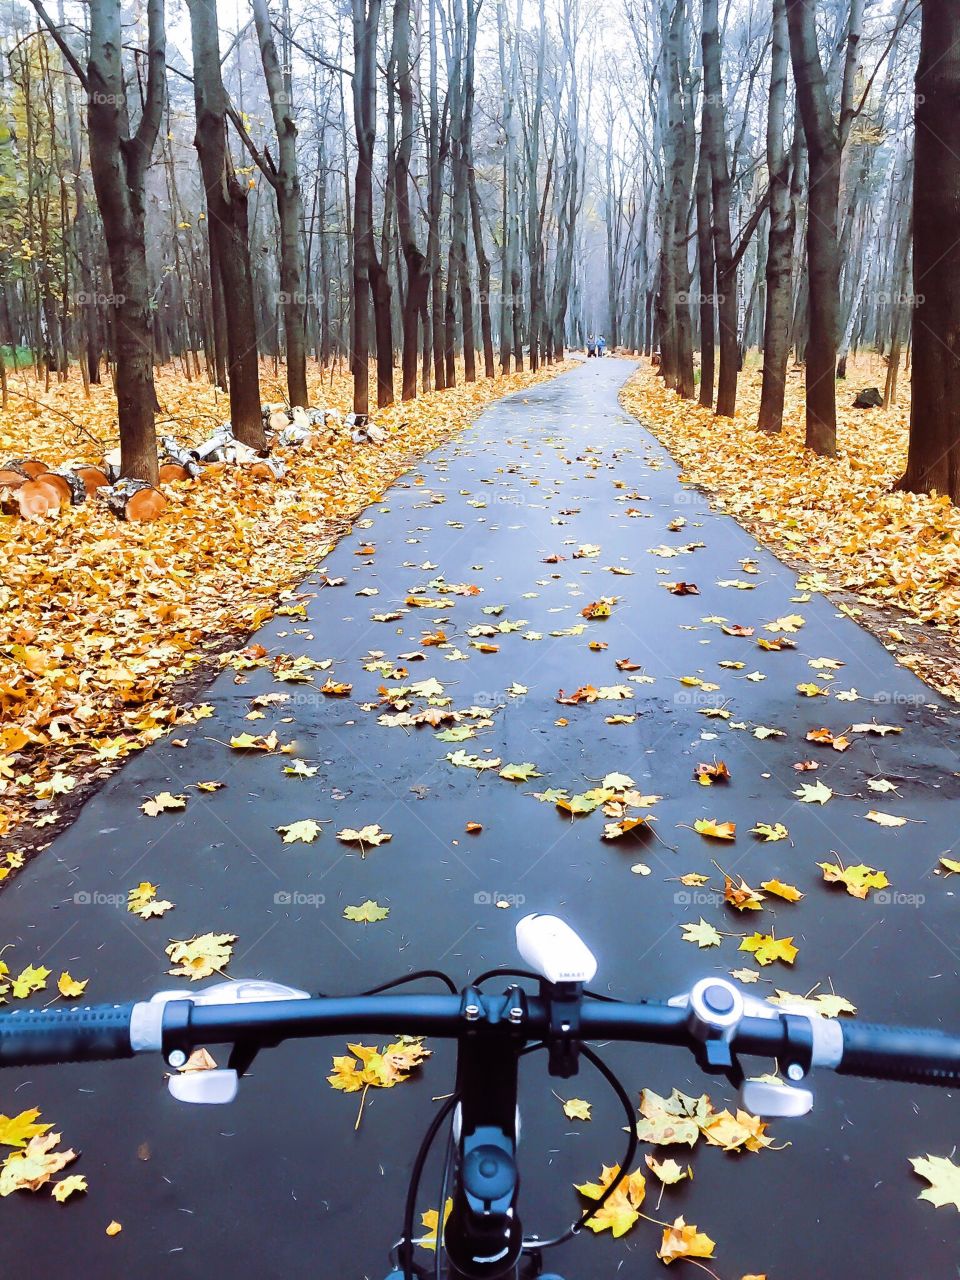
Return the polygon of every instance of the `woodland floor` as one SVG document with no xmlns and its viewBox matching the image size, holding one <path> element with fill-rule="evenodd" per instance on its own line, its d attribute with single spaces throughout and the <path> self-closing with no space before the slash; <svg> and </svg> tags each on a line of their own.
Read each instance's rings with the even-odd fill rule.
<svg viewBox="0 0 960 1280">
<path fill-rule="evenodd" d="M 301 609 L 283 593 L 314 567 L 360 512 L 426 451 L 453 437 L 490 401 L 555 375 L 555 368 L 466 385 L 462 385 L 373 415 L 389 434 L 384 444 L 354 446 L 345 433 L 337 447 L 280 450 L 289 470 L 281 483 L 258 482 L 231 468 L 208 466 L 197 481 L 162 486 L 170 502 L 161 518 L 148 526 L 122 525 L 99 503 L 91 501 L 39 523 L 0 516 L 0 882 L 69 823 L 81 804 L 128 754 L 207 715 L 199 694 L 222 665 L 222 656 L 276 612 L 296 618 Z M 86 399 L 79 377 L 45 387 L 30 370 L 9 373 L 10 408 L 0 415 L 0 458 L 37 457 L 50 465 L 98 461 L 116 443 L 115 402 L 110 384 L 94 386 Z M 228 399 L 205 379 L 188 381 L 179 368 L 168 367 L 158 373 L 158 435 L 169 434 L 185 444 L 197 443 L 229 416 Z M 345 375 L 311 366 L 310 404 L 348 410 L 353 382 Z M 261 371 L 264 402 L 284 401 L 284 376 L 265 363 Z"/>
<path fill-rule="evenodd" d="M 734 973 L 761 997 L 788 990 L 845 1017 L 933 1026 L 953 1020 L 960 944 L 952 877 L 940 857 L 957 860 L 957 713 L 830 601 L 683 480 L 667 451 L 617 403 L 632 363 L 595 360 L 498 404 L 377 498 L 208 690 L 205 717 L 155 741 L 106 782 L 67 830 L 0 893 L 0 943 L 12 976 L 34 965 L 32 1006 L 50 1002 L 58 975 L 68 969 L 91 1002 L 134 999 L 187 982 L 170 975 L 169 943 L 225 934 L 218 968 L 332 993 L 364 989 L 406 971 L 440 966 L 461 982 L 491 966 L 515 963 L 513 931 L 520 910 L 564 915 L 599 954 L 598 987 L 623 997 L 668 997 L 708 972 Z M 381 1277 L 399 1228 L 407 1176 L 421 1133 L 452 1085 L 452 1052 L 440 1042 L 408 1081 L 360 1100 L 324 1082 L 345 1044 L 290 1044 L 260 1056 L 230 1111 L 179 1106 L 165 1092 L 156 1060 L 4 1072 L 0 1109 L 7 1116 L 35 1106 L 80 1156 L 64 1171 L 87 1177 L 88 1190 L 58 1206 L 47 1191 L 0 1199 L 3 1258 L 11 1274 L 58 1275 L 67 1256 L 76 1275 Z M 759 1126 L 722 1119 L 726 1151 L 694 1132 L 694 1145 L 642 1149 L 693 1168 L 696 1178 L 661 1188 L 649 1167 L 643 1212 L 661 1224 L 681 1214 L 717 1242 L 709 1275 L 782 1279 L 944 1280 L 956 1270 L 957 1214 L 922 1201 L 910 1157 L 953 1154 L 956 1103 L 942 1091 L 821 1074 L 811 1115 Z M 564 1228 L 583 1203 L 573 1189 L 621 1158 L 623 1113 L 598 1075 L 557 1082 L 534 1054 L 523 1067 L 523 1224 L 546 1236 Z M 582 1232 L 549 1262 L 572 1280 L 658 1275 L 661 1227 L 641 1220 L 619 1240 Z M 723 1078 L 703 1076 L 682 1053 L 604 1045 L 628 1092 L 709 1094 L 717 1111 L 737 1104 Z M 126 910 L 129 892 L 156 888 L 165 914 L 144 920 Z M 592 1103 L 590 1121 L 567 1119 L 552 1091 Z M 417 1210 L 437 1209 L 439 1169 L 430 1168 Z"/>
<path fill-rule="evenodd" d="M 902 373 L 900 403 L 890 409 L 858 410 L 851 405 L 860 387 L 883 386 L 887 367 L 875 355 L 850 360 L 847 380 L 838 384 L 838 459 L 822 459 L 804 448 L 803 368 L 791 368 L 783 434 L 774 437 L 755 430 L 761 383 L 760 371 L 753 362 L 740 378 L 737 418 L 725 421 L 668 391 L 647 361 L 622 393 L 622 402 L 670 449 L 685 478 L 715 498 L 718 509 L 727 512 L 790 565 L 807 572 L 809 581 L 829 594 L 862 625 L 873 631 L 897 660 L 954 701 L 960 701 L 960 510 L 946 498 L 892 491 L 905 468 L 910 410 L 909 378 Z"/>
</svg>

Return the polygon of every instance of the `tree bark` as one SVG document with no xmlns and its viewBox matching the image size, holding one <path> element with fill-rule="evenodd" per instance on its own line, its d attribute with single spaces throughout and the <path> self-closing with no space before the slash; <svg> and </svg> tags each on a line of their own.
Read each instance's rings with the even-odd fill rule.
<svg viewBox="0 0 960 1280">
<path fill-rule="evenodd" d="M 696 223 L 697 227 L 700 337 L 701 365 L 699 404 L 706 408 L 713 408 L 716 357 L 715 338 L 715 264 L 710 212 L 711 196 L 711 179 L 706 147 L 701 139 L 696 179 Z"/>
<path fill-rule="evenodd" d="M 836 455 L 836 370 L 839 333 L 839 268 L 838 213 L 841 151 L 839 131 L 831 111 L 817 42 L 815 5 L 809 0 L 786 0 L 791 52 L 799 111 L 802 119 L 809 160 L 807 255 L 809 294 L 809 324 L 806 357 L 806 446 L 824 456 Z"/>
<path fill-rule="evenodd" d="M 280 235 L 280 287 L 286 349 L 288 397 L 291 405 L 307 408 L 308 403 L 306 372 L 306 301 L 302 234 L 303 206 L 297 159 L 297 129 L 294 116 L 291 72 L 288 64 L 282 68 L 278 56 L 266 0 L 252 0 L 254 18 L 278 145 L 278 162 L 275 167 L 266 155 L 269 168 L 259 163 L 275 191 Z"/>
<path fill-rule="evenodd" d="M 156 397 L 153 375 L 153 319 L 145 243 L 145 176 L 161 122 L 166 97 L 164 12 L 163 0 L 148 0 L 148 78 L 139 127 L 131 136 L 122 62 L 121 18 L 119 0 L 92 0 L 90 7 L 90 51 L 86 72 L 38 0 L 33 5 L 88 93 L 88 125 L 91 170 L 107 248 L 112 288 L 111 311 L 122 474 L 155 484 L 158 470 L 154 417 Z"/>
<path fill-rule="evenodd" d="M 373 224 L 373 169 L 376 134 L 376 59 L 381 0 L 353 0 L 353 22 L 355 65 L 353 80 L 353 95 L 357 148 L 354 206 L 353 320 L 352 357 L 354 377 L 354 412 L 365 414 L 369 412 L 369 300 L 373 299 L 377 361 L 377 401 L 380 408 L 393 403 L 391 293 L 388 275 L 377 255 Z"/>
<path fill-rule="evenodd" d="M 763 373 L 757 429 L 773 433 L 781 431 L 785 399 L 786 376 L 789 357 L 792 292 L 792 259 L 795 230 L 794 206 L 791 197 L 790 161 L 784 139 L 789 58 L 789 36 L 786 19 L 785 0 L 773 0 L 772 58 L 767 135 L 767 163 L 770 188 L 769 203 L 770 220 L 766 276 L 767 288 L 763 343 Z"/>
<path fill-rule="evenodd" d="M 206 197 L 207 213 L 225 299 L 231 427 L 236 438 L 256 449 L 264 449 L 265 441 L 260 402 L 257 332 L 248 235 L 247 191 L 240 183 L 234 171 L 227 145 L 226 128 L 227 99 L 221 76 L 217 0 L 188 0 L 194 59 L 194 92 L 196 112 L 196 145 Z"/>
<path fill-rule="evenodd" d="M 907 466 L 899 487 L 914 492 L 939 492 L 960 503 L 960 289 L 960 240 L 956 237 L 960 219 L 960 7 L 942 0 L 923 0 L 920 56 L 916 79 L 916 141 L 913 210 L 914 224 L 913 272 L 914 286 L 912 391 L 910 437 Z"/>
<path fill-rule="evenodd" d="M 417 245 L 410 202 L 410 165 L 414 133 L 414 100 L 410 46 L 410 0 L 395 0 L 393 15 L 393 57 L 397 78 L 397 89 L 400 106 L 400 131 L 394 163 L 397 212 L 401 248 L 407 272 L 407 287 L 403 302 L 402 317 L 402 400 L 407 401 L 417 396 L 417 381 L 420 320 L 426 309 L 430 279 L 425 257 Z"/>
<path fill-rule="evenodd" d="M 727 154 L 720 63 L 718 0 L 703 0 L 702 43 L 704 74 L 703 139 L 707 147 L 711 171 L 714 240 L 719 323 L 719 369 L 716 411 L 717 416 L 731 417 L 735 414 L 739 365 L 737 271 L 733 255 L 731 229 L 731 179 Z"/>
</svg>

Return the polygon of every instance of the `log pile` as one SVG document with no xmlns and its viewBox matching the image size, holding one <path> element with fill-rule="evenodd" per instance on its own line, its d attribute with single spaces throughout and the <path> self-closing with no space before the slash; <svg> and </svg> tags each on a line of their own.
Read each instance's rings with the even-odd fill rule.
<svg viewBox="0 0 960 1280">
<path fill-rule="evenodd" d="M 15 458 L 0 466 L 0 512 L 38 521 L 98 494 L 110 511 L 125 522 L 154 520 L 167 505 L 167 497 L 148 482 L 121 477 L 120 448 L 107 452 L 100 465 L 81 463 L 52 469 L 39 458 Z M 227 421 L 196 447 L 184 447 L 172 436 L 162 437 L 158 475 L 161 485 L 198 479 L 206 465 L 225 464 L 241 469 L 257 481 L 279 481 L 285 476 L 285 464 L 268 451 L 259 452 L 235 438 Z M 306 448 L 315 443 L 328 447 L 347 436 L 355 444 L 381 444 L 387 436 L 384 429 L 372 423 L 366 415 L 349 414 L 345 418 L 338 410 L 267 404 L 261 410 L 270 448 Z"/>
</svg>

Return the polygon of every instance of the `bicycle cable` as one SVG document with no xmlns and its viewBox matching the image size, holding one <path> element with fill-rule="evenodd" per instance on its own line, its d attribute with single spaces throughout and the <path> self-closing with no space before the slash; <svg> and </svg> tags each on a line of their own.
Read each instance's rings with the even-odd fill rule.
<svg viewBox="0 0 960 1280">
<path fill-rule="evenodd" d="M 453 1138 L 453 1127 L 451 1126 L 448 1137 L 441 1181 L 438 1214 L 437 1241 L 434 1270 L 434 1280 L 443 1280 L 442 1271 L 443 1255 L 441 1251 L 441 1245 L 446 1216 L 445 1212 L 449 1179 L 455 1153 L 455 1144 Z"/>
<path fill-rule="evenodd" d="M 408 1187 L 404 1213 L 403 1233 L 399 1255 L 403 1272 L 404 1280 L 416 1280 L 413 1268 L 413 1256 L 414 1244 L 413 1235 L 417 1196 L 424 1166 L 431 1146 L 444 1121 L 458 1103 L 460 1097 L 453 1092 L 433 1118 L 425 1133 L 415 1158 Z M 438 1253 L 440 1248 L 441 1228 L 440 1216 L 442 1212 L 442 1205 L 438 1217 L 437 1240 Z"/>
<path fill-rule="evenodd" d="M 628 1145 L 617 1175 L 596 1201 L 582 1213 L 581 1217 L 559 1236 L 545 1241 L 533 1239 L 523 1241 L 523 1250 L 534 1251 L 557 1246 L 566 1242 L 578 1234 L 589 1219 L 593 1218 L 625 1179 L 633 1163 L 638 1146 L 637 1126 L 632 1105 L 624 1087 L 614 1073 L 600 1057 L 586 1045 L 581 1045 L 581 1052 L 608 1082 L 620 1100 L 627 1118 Z"/>
<path fill-rule="evenodd" d="M 485 971 L 473 980 L 471 985 L 479 987 L 482 983 L 498 976 L 519 977 L 538 982 L 542 982 L 542 975 L 531 971 L 508 967 L 504 967 Z M 619 998 L 590 990 L 585 988 L 582 993 L 586 997 L 600 1001 L 614 1003 L 623 1003 Z"/>
<path fill-rule="evenodd" d="M 461 994 L 453 980 L 446 974 L 441 971 L 432 969 L 417 970 L 404 976 L 389 981 L 369 989 L 338 998 L 352 998 L 377 994 L 416 981 L 429 978 L 434 978 L 442 982 L 453 995 Z M 318 992 L 319 997 L 328 998 L 329 993 Z"/>
</svg>

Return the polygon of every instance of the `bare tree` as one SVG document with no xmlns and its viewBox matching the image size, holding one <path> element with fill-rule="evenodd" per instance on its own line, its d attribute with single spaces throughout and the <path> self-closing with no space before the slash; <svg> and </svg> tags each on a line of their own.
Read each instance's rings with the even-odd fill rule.
<svg viewBox="0 0 960 1280">
<path fill-rule="evenodd" d="M 148 0 L 148 78 L 141 119 L 132 133 L 122 61 L 120 0 L 90 0 L 90 57 L 85 71 L 39 0 L 33 0 L 35 8 L 87 92 L 91 171 L 110 264 L 118 415 L 122 474 L 156 483 L 158 467 L 154 417 L 156 401 L 153 373 L 153 318 L 145 242 L 145 177 L 162 119 L 166 97 L 164 0 Z"/>
<path fill-rule="evenodd" d="M 252 0 L 253 13 L 277 140 L 278 158 L 275 164 L 267 148 L 262 154 L 251 146 L 253 157 L 275 192 L 280 232 L 280 287 L 286 345 L 288 395 L 291 405 L 307 406 L 304 256 L 302 236 L 303 207 L 297 157 L 297 127 L 294 114 L 292 73 L 288 50 L 282 67 L 278 56 L 266 0 Z M 284 0 L 285 31 L 289 32 L 289 17 Z"/>
</svg>

